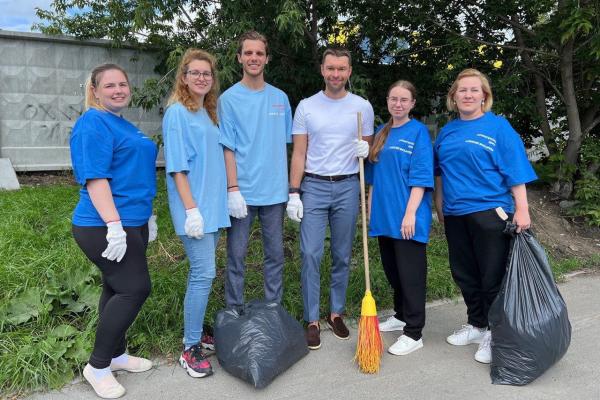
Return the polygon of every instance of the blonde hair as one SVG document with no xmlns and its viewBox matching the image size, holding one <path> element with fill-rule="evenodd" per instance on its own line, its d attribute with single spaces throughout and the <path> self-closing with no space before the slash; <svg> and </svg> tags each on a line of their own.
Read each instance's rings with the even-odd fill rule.
<svg viewBox="0 0 600 400">
<path fill-rule="evenodd" d="M 393 123 L 393 116 L 388 121 L 375 137 L 372 145 L 370 149 L 368 159 L 372 162 L 378 162 L 378 156 L 380 152 L 383 148 L 391 130 Z M 416 100 L 416 89 L 414 85 L 410 82 L 406 80 L 398 80 L 389 87 L 387 93 L 387 97 L 394 88 L 399 87 L 403 88 L 407 90 L 411 93 L 412 100 Z"/>
<path fill-rule="evenodd" d="M 446 104 L 447 109 L 452 112 L 458 112 L 458 109 L 454 100 L 454 96 L 457 92 L 459 81 L 464 78 L 471 77 L 476 77 L 480 79 L 483 92 L 485 93 L 485 99 L 482 105 L 482 111 L 486 112 L 491 110 L 493 103 L 493 96 L 491 86 L 487 77 L 477 69 L 469 68 L 460 72 L 451 87 L 447 95 Z"/>
<path fill-rule="evenodd" d="M 168 105 L 179 102 L 190 111 L 195 112 L 201 108 L 199 103 L 196 98 L 191 94 L 187 85 L 183 79 L 184 75 L 188 72 L 188 67 L 191 62 L 195 60 L 204 61 L 208 62 L 210 66 L 213 75 L 211 88 L 204 98 L 203 105 L 213 123 L 216 125 L 218 124 L 217 110 L 217 101 L 219 93 L 219 84 L 216 67 L 216 59 L 209 53 L 201 49 L 190 48 L 183 55 L 178 67 L 172 91 L 168 101 Z"/>
<path fill-rule="evenodd" d="M 97 66 L 92 70 L 90 75 L 86 81 L 85 88 L 85 99 L 84 104 L 85 110 L 92 108 L 98 109 L 106 111 L 106 108 L 101 104 L 95 96 L 93 90 L 98 87 L 102 77 L 103 73 L 110 70 L 117 70 L 123 73 L 127 81 L 128 85 L 130 84 L 128 76 L 126 72 L 123 68 L 116 64 L 110 63 L 105 63 Z"/>
</svg>

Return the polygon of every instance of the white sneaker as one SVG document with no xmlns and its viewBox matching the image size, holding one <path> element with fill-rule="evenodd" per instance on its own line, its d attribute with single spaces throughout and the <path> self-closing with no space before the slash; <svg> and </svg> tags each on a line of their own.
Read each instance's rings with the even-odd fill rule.
<svg viewBox="0 0 600 400">
<path fill-rule="evenodd" d="M 462 328 L 446 338 L 446 340 L 449 344 L 454 345 L 460 346 L 475 343 L 481 343 L 487 329 L 482 330 L 473 326 L 468 324 L 462 326 Z"/>
<path fill-rule="evenodd" d="M 423 347 L 423 343 L 422 338 L 416 341 L 405 335 L 401 335 L 398 339 L 393 345 L 389 347 L 388 352 L 395 355 L 406 355 Z"/>
<path fill-rule="evenodd" d="M 403 329 L 403 327 L 407 324 L 403 321 L 398 319 L 394 316 L 390 316 L 387 320 L 379 324 L 379 330 L 382 332 L 398 331 Z"/>
<path fill-rule="evenodd" d="M 475 360 L 481 363 L 487 364 L 491 363 L 492 356 L 491 351 L 491 331 L 486 331 L 477 351 L 474 356 Z"/>
</svg>

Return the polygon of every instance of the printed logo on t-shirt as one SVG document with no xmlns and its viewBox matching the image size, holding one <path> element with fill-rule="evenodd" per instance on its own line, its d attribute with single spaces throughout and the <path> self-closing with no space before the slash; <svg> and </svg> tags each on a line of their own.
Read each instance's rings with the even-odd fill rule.
<svg viewBox="0 0 600 400">
<path fill-rule="evenodd" d="M 476 135 L 475 133 L 475 139 L 469 139 L 465 140 L 465 144 L 466 143 L 477 145 L 481 147 L 490 152 L 494 152 L 494 150 L 496 143 L 496 139 L 493 138 L 487 135 L 481 133 L 477 133 Z"/>
<path fill-rule="evenodd" d="M 405 139 L 399 139 L 396 144 L 397 145 L 391 145 L 389 148 L 392 150 L 400 151 L 405 153 L 408 154 L 412 154 L 412 151 L 414 147 L 414 142 L 409 141 Z"/>
<path fill-rule="evenodd" d="M 271 109 L 268 114 L 270 116 L 284 116 L 285 114 L 285 105 L 283 104 L 272 104 L 271 107 Z"/>
</svg>

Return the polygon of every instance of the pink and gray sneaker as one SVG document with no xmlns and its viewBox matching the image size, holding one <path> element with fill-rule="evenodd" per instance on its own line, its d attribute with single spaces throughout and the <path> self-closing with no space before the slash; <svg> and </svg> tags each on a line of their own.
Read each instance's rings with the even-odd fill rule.
<svg viewBox="0 0 600 400">
<path fill-rule="evenodd" d="M 183 351 L 179 359 L 180 364 L 191 377 L 198 378 L 206 377 L 212 375 L 213 371 L 210 363 L 206 356 L 202 351 L 198 344 L 192 346 L 188 349 Z"/>
</svg>

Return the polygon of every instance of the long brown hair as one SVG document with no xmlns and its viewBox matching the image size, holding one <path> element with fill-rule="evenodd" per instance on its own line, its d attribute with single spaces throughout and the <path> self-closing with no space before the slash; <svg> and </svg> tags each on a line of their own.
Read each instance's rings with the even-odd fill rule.
<svg viewBox="0 0 600 400">
<path fill-rule="evenodd" d="M 92 70 L 90 75 L 87 80 L 85 86 L 85 97 L 84 106 L 87 111 L 89 108 L 93 108 L 106 111 L 106 109 L 103 105 L 99 103 L 93 92 L 94 88 L 97 88 L 101 80 L 103 73 L 110 70 L 117 70 L 123 73 L 129 85 L 130 81 L 126 72 L 123 68 L 116 64 L 110 63 L 105 63 L 97 66 Z"/>
<path fill-rule="evenodd" d="M 168 105 L 179 102 L 183 105 L 190 111 L 194 112 L 198 111 L 201 107 L 198 101 L 190 92 L 188 87 L 182 78 L 187 73 L 189 64 L 194 60 L 205 61 L 209 63 L 213 75 L 212 80 L 212 85 L 210 91 L 204 96 L 203 106 L 206 110 L 210 118 L 215 125 L 218 125 L 217 108 L 217 101 L 219 93 L 219 83 L 216 66 L 216 59 L 209 53 L 201 49 L 190 48 L 184 54 L 178 66 L 175 80 L 172 92 L 168 101 Z"/>
<path fill-rule="evenodd" d="M 371 146 L 368 158 L 370 162 L 378 162 L 378 156 L 380 152 L 384 146 L 386 142 L 392 127 L 393 123 L 393 116 L 388 121 L 384 126 L 377 134 L 374 139 L 373 145 Z M 411 93 L 412 100 L 416 100 L 416 89 L 414 85 L 410 82 L 406 80 L 398 80 L 391 85 L 388 89 L 387 96 L 389 96 L 391 90 L 397 87 L 403 88 L 407 90 Z"/>
</svg>

